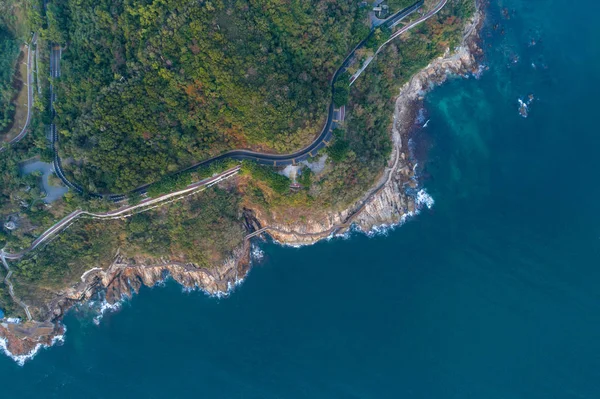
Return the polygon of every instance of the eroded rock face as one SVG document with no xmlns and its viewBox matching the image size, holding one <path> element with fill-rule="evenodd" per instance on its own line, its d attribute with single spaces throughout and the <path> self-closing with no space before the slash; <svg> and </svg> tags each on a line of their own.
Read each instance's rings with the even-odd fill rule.
<svg viewBox="0 0 600 399">
<path fill-rule="evenodd" d="M 368 231 L 375 226 L 399 222 L 403 216 L 409 212 L 409 204 L 413 201 L 405 193 L 403 186 L 406 181 L 393 179 L 368 201 L 364 208 L 356 217 L 353 222 L 363 231 Z"/>
<path fill-rule="evenodd" d="M 476 57 L 481 54 L 478 32 L 483 22 L 483 14 L 479 10 L 466 26 L 463 42 L 454 52 L 447 51 L 445 55 L 433 61 L 425 68 L 414 76 L 401 88 L 396 101 L 395 116 L 391 137 L 394 144 L 390 162 L 379 181 L 360 199 L 348 209 L 341 212 L 330 212 L 317 219 L 307 220 L 293 224 L 268 223 L 268 219 L 261 214 L 256 215 L 261 225 L 270 225 L 269 234 L 278 242 L 290 245 L 305 245 L 314 243 L 333 234 L 342 233 L 353 224 L 365 233 L 380 225 L 396 225 L 407 215 L 413 214 L 417 209 L 414 198 L 407 194 L 407 188 L 415 188 L 416 182 L 413 178 L 413 166 L 403 148 L 403 141 L 408 141 L 408 134 L 414 122 L 415 110 L 422 97 L 436 85 L 443 83 L 451 75 L 466 75 L 477 72 L 478 68 Z"/>
<path fill-rule="evenodd" d="M 23 364 L 25 360 L 34 356 L 40 348 L 50 346 L 58 340 L 62 339 L 65 330 L 63 326 L 59 324 L 48 322 L 43 322 L 30 321 L 22 323 L 0 323 L 0 348 L 20 364 Z"/>
<path fill-rule="evenodd" d="M 142 259 L 125 259 L 118 257 L 108 270 L 99 272 L 97 277 L 101 278 L 102 286 L 106 291 L 106 299 L 109 303 L 113 303 L 138 292 L 142 285 L 152 286 L 162 281 L 168 276 L 172 278 L 184 287 L 192 289 L 200 289 L 212 295 L 227 294 L 235 284 L 244 279 L 249 269 L 248 248 L 244 246 L 237 249 L 232 257 L 224 262 L 220 267 L 212 269 L 200 268 L 192 263 L 184 263 L 165 260 L 161 263 L 155 263 L 149 264 Z"/>
<path fill-rule="evenodd" d="M 22 323 L 0 323 L 0 348 L 20 363 L 33 356 L 41 347 L 48 346 L 61 339 L 65 328 L 59 323 L 66 311 L 76 304 L 87 301 L 100 291 L 105 291 L 107 303 L 115 303 L 138 292 L 142 285 L 153 286 L 169 276 L 186 288 L 203 290 L 212 295 L 226 294 L 240 281 L 245 277 L 250 267 L 248 243 L 234 250 L 231 256 L 218 267 L 211 269 L 201 268 L 192 263 L 185 263 L 163 258 L 158 260 L 140 257 L 128 258 L 117 253 L 113 263 L 106 269 L 93 269 L 85 273 L 80 283 L 61 292 L 49 303 L 46 310 L 40 310 L 39 314 L 47 320 L 43 322 L 34 321 Z"/>
<path fill-rule="evenodd" d="M 477 65 L 475 57 L 481 51 L 477 45 L 477 33 L 484 18 L 479 11 L 466 29 L 464 43 L 453 53 L 435 60 L 402 87 L 397 98 L 392 136 L 394 145 L 390 162 L 380 179 L 363 197 L 346 210 L 326 213 L 323 217 L 294 224 L 271 222 L 269 233 L 278 242 L 293 245 L 312 244 L 335 233 L 342 233 L 353 224 L 365 232 L 376 226 L 396 224 L 407 214 L 414 212 L 416 207 L 414 199 L 407 194 L 406 186 L 414 188 L 413 167 L 402 145 L 414 120 L 415 105 L 423 95 L 435 85 L 444 82 L 450 74 L 465 74 L 476 71 Z M 66 311 L 75 304 L 88 300 L 100 291 L 105 291 L 107 302 L 112 303 L 138 292 L 142 285 L 152 286 L 170 276 L 184 287 L 201 289 L 211 294 L 227 293 L 237 282 L 244 279 L 250 267 L 248 242 L 233 251 L 232 257 L 213 269 L 200 268 L 196 265 L 172 259 L 151 259 L 140 257 L 128 258 L 117 253 L 114 261 L 108 268 L 91 270 L 82 275 L 81 282 L 58 293 L 45 309 L 37 309 L 43 322 L 0 323 L 0 347 L 21 364 L 42 347 L 51 345 L 62 337 L 65 331 L 60 321 Z M 248 209 L 246 225 L 255 228 L 266 225 L 267 218 Z"/>
</svg>

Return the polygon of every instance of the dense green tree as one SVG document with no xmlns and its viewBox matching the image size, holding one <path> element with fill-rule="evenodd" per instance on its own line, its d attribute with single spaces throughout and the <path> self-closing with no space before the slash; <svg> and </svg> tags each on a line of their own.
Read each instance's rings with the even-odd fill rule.
<svg viewBox="0 0 600 399">
<path fill-rule="evenodd" d="M 0 22 L 0 134 L 11 124 L 14 113 L 14 104 L 12 104 L 13 97 L 15 92 L 12 85 L 15 71 L 17 57 L 19 53 L 19 46 L 17 41 L 5 25 Z"/>
<path fill-rule="evenodd" d="M 223 0 L 213 1 L 167 0 L 162 1 L 106 0 L 56 0 L 50 12 L 48 33 L 55 41 L 69 43 L 63 54 L 62 76 L 56 83 L 58 88 L 57 121 L 60 128 L 62 155 L 82 161 L 66 172 L 90 191 L 125 191 L 144 183 L 151 182 L 192 163 L 232 148 L 252 148 L 286 152 L 302 147 L 317 134 L 324 120 L 330 97 L 329 80 L 349 50 L 361 40 L 367 27 L 364 16 L 367 10 L 359 7 L 360 0 Z"/>
</svg>

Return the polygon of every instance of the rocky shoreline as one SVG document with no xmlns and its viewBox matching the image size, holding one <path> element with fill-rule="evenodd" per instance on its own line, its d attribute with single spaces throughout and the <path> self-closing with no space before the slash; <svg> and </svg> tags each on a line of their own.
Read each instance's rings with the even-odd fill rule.
<svg viewBox="0 0 600 399">
<path fill-rule="evenodd" d="M 383 226 L 393 226 L 403 222 L 408 217 L 415 214 L 423 204 L 423 198 L 419 198 L 418 183 L 414 177 L 414 166 L 406 146 L 424 95 L 435 86 L 441 84 L 451 75 L 465 76 L 476 73 L 479 67 L 478 60 L 482 53 L 479 43 L 479 32 L 484 20 L 482 3 L 478 0 L 478 7 L 475 15 L 465 28 L 463 41 L 458 48 L 433 61 L 425 68 L 411 78 L 400 90 L 396 101 L 392 129 L 393 151 L 389 162 L 378 182 L 359 200 L 346 210 L 328 213 L 322 220 L 308 220 L 300 224 L 287 225 L 270 223 L 268 232 L 274 240 L 282 244 L 295 246 L 312 244 L 331 236 L 345 233 L 353 226 L 366 234 Z M 250 269 L 250 245 L 247 241 L 233 251 L 231 256 L 219 267 L 211 270 L 171 259 L 146 259 L 142 257 L 128 257 L 117 251 L 112 264 L 106 269 L 91 269 L 83 275 L 80 283 L 63 291 L 49 304 L 42 318 L 44 322 L 32 321 L 20 323 L 0 322 L 0 349 L 20 364 L 33 357 L 38 350 L 62 340 L 65 330 L 60 321 L 68 309 L 79 303 L 89 301 L 100 292 L 104 293 L 107 304 L 114 304 L 138 292 L 142 285 L 153 286 L 169 276 L 184 287 L 191 289 L 200 289 L 211 295 L 225 295 L 244 279 Z M 250 229 L 266 224 L 260 214 L 251 213 L 246 222 Z"/>
<path fill-rule="evenodd" d="M 393 148 L 389 163 L 378 182 L 362 198 L 349 208 L 340 212 L 332 212 L 320 220 L 307 220 L 299 224 L 269 224 L 269 233 L 278 243 L 295 246 L 309 245 L 334 235 L 343 234 L 353 226 L 366 234 L 383 226 L 393 226 L 403 222 L 407 218 L 418 212 L 423 203 L 419 203 L 418 184 L 414 176 L 414 161 L 410 159 L 406 145 L 414 128 L 417 112 L 420 108 L 425 94 L 454 75 L 463 76 L 478 75 L 480 67 L 479 60 L 482 56 L 479 33 L 485 18 L 482 1 L 477 1 L 477 12 L 465 27 L 462 43 L 453 51 L 447 50 L 446 54 L 434 60 L 426 67 L 412 77 L 400 90 L 396 100 L 392 130 Z M 268 224 L 257 215 L 260 224 Z"/>
<path fill-rule="evenodd" d="M 158 262 L 154 259 L 139 257 L 128 258 L 118 251 L 111 265 L 106 269 L 93 269 L 82 275 L 80 283 L 65 290 L 47 305 L 47 313 L 42 316 L 47 321 L 5 322 L 0 323 L 0 349 L 20 364 L 32 357 L 42 348 L 50 346 L 62 340 L 66 329 L 60 322 L 66 312 L 74 306 L 94 299 L 100 292 L 104 294 L 104 299 L 108 305 L 114 305 L 138 292 L 142 285 L 151 287 L 163 281 L 167 278 L 171 278 L 186 289 L 200 289 L 211 295 L 218 296 L 228 295 L 234 287 L 242 282 L 250 268 L 250 245 L 247 243 L 235 249 L 230 257 L 219 268 L 211 269 L 201 268 L 192 263 L 186 263 L 163 259 Z"/>
</svg>

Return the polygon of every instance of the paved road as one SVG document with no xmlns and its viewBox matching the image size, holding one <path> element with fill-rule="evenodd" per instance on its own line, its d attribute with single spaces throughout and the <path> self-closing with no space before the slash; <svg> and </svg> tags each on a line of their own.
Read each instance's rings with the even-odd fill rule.
<svg viewBox="0 0 600 399">
<path fill-rule="evenodd" d="M 267 154 L 246 150 L 233 150 L 212 158 L 198 162 L 178 172 L 178 173 L 190 171 L 217 161 L 226 159 L 245 160 L 251 160 L 265 165 L 278 166 L 284 166 L 299 162 L 317 154 L 317 152 L 328 144 L 332 137 L 332 131 L 335 125 L 333 121 L 334 105 L 332 101 L 329 106 L 327 120 L 320 134 L 313 142 L 303 149 L 291 154 Z M 50 126 L 51 130 L 52 146 L 54 150 L 54 166 L 58 176 L 68 187 L 81 193 L 85 191 L 81 186 L 67 178 L 62 167 L 62 163 L 58 151 L 58 136 L 56 127 L 54 123 Z M 51 75 L 55 78 L 60 77 L 60 47 L 52 46 L 50 61 Z M 127 198 L 127 194 L 96 193 L 86 192 L 86 194 L 96 198 L 105 198 L 114 202 L 118 202 Z M 353 54 L 354 50 L 335 73 L 331 81 L 330 88 L 332 96 L 335 83 Z M 54 103 L 57 97 L 51 85 L 51 107 L 54 113 Z M 144 193 L 151 183 L 136 188 L 133 192 L 138 193 Z"/>
<path fill-rule="evenodd" d="M 281 155 L 260 153 L 247 150 L 233 150 L 207 160 L 199 162 L 181 171 L 185 172 L 216 161 L 228 158 L 239 160 L 251 160 L 263 164 L 281 166 L 299 162 L 309 157 L 313 156 L 331 140 L 332 132 L 334 107 L 333 100 L 329 107 L 328 118 L 320 134 L 310 145 L 295 153 Z M 216 181 L 229 177 L 238 172 L 239 166 L 206 180 L 194 184 L 183 190 L 168 194 L 155 199 L 148 199 L 135 206 L 122 208 L 118 210 L 102 214 L 95 214 L 79 210 L 72 213 L 51 227 L 33 242 L 31 247 L 17 254 L 2 254 L 8 259 L 18 259 L 28 252 L 34 249 L 49 238 L 66 227 L 75 219 L 82 215 L 99 218 L 109 218 L 120 217 L 124 214 L 140 207 L 150 206 L 155 203 L 161 202 L 171 197 L 180 195 L 185 192 L 192 191 L 204 185 L 209 186 Z M 81 187 L 67 179 L 63 172 L 57 146 L 58 138 L 56 126 L 51 124 L 51 136 L 54 153 L 54 166 L 57 174 L 65 184 L 76 191 L 83 192 Z M 436 8 L 421 18 L 393 34 L 391 38 L 378 49 L 379 52 L 383 46 L 397 36 L 429 18 L 441 10 L 448 0 L 441 0 Z M 59 46 L 53 46 L 50 59 L 51 75 L 55 78 L 60 77 L 60 62 L 61 50 Z M 330 87 L 333 95 L 334 84 L 344 70 L 356 51 L 368 39 L 365 39 L 352 50 L 332 77 Z M 116 202 L 126 198 L 125 194 L 104 194 L 91 193 L 92 196 L 103 197 Z M 28 53 L 28 79 L 31 84 L 31 53 Z M 53 111 L 53 104 L 56 99 L 56 94 L 51 86 L 51 106 Z M 144 193 L 149 185 L 148 184 L 133 190 L 138 193 Z M 29 93 L 33 89 L 29 83 Z"/>
<path fill-rule="evenodd" d="M 332 77 L 330 82 L 331 102 L 328 108 L 327 120 L 320 133 L 310 145 L 296 152 L 289 154 L 267 154 L 243 149 L 229 151 L 218 156 L 198 162 L 178 172 L 187 172 L 220 160 L 229 159 L 254 161 L 260 164 L 274 166 L 286 166 L 300 162 L 310 157 L 317 155 L 318 151 L 327 146 L 332 138 L 332 132 L 336 125 L 333 120 L 334 108 L 333 97 L 335 83 L 347 67 L 355 52 L 359 48 L 366 42 L 368 36 L 356 46 L 347 56 Z M 82 187 L 66 178 L 61 163 L 57 148 L 58 136 L 56 132 L 56 127 L 52 124 L 52 136 L 55 160 L 54 164 L 57 174 L 67 186 L 81 193 L 85 191 Z M 52 51 L 51 60 L 51 74 L 56 77 L 60 77 L 60 47 L 55 46 Z M 127 198 L 127 194 L 101 193 L 85 192 L 92 197 L 107 199 L 114 202 L 118 202 Z M 445 5 L 447 0 L 442 0 L 434 12 L 430 12 L 416 22 L 393 34 L 394 38 L 419 23 L 429 18 Z M 132 191 L 136 193 L 144 193 L 151 183 L 140 186 Z M 393 15 L 390 20 L 404 11 L 403 10 Z M 56 95 L 52 93 L 51 102 L 53 103 Z"/>
<path fill-rule="evenodd" d="M 52 226 L 36 239 L 29 248 L 18 253 L 12 254 L 7 253 L 0 249 L 0 258 L 8 272 L 5 281 L 9 288 L 10 295 L 24 310 L 31 321 L 31 316 L 28 307 L 14 295 L 12 284 L 9 279 L 13 275 L 5 259 L 17 260 L 21 258 L 66 228 L 76 219 L 83 216 L 99 219 L 112 219 L 130 216 L 138 209 L 142 212 L 162 205 L 167 201 L 211 186 L 238 173 L 240 168 L 239 166 L 209 178 L 193 184 L 181 190 L 161 196 L 155 199 L 148 198 L 133 206 L 129 206 L 105 213 L 93 213 L 81 210 L 75 211 Z M 228 158 L 239 160 L 252 160 L 262 164 L 281 166 L 299 162 L 315 154 L 329 143 L 332 135 L 334 106 L 333 99 L 334 84 L 344 70 L 358 48 L 364 44 L 366 39 L 358 44 L 346 58 L 331 79 L 330 88 L 332 96 L 332 100 L 329 106 L 327 120 L 319 136 L 309 145 L 303 149 L 294 153 L 281 155 L 267 154 L 246 150 L 234 150 L 195 164 L 181 171 L 188 171 L 216 161 Z M 83 192 L 82 188 L 68 180 L 63 172 L 57 146 L 58 138 L 56 126 L 51 124 L 51 136 L 54 153 L 54 164 L 57 174 L 66 185 L 78 191 Z M 28 92 L 28 107 L 27 122 L 21 133 L 10 142 L 17 142 L 24 137 L 29 123 L 33 96 L 32 79 L 32 53 L 28 45 L 27 68 Z M 443 8 L 448 0 L 442 0 L 435 9 L 418 20 L 396 32 L 376 51 L 378 52 L 388 43 L 399 35 L 434 15 Z M 51 75 L 54 79 L 60 77 L 60 67 L 61 47 L 53 46 L 50 59 Z M 91 193 L 92 196 L 105 197 L 113 201 L 119 201 L 125 199 L 127 195 L 103 194 Z M 56 99 L 56 95 L 51 85 L 50 104 L 54 113 L 53 103 Z M 143 193 L 149 185 L 144 185 L 134 190 L 134 192 Z M 31 40 L 34 44 L 36 36 Z M 265 227 L 261 231 L 269 228 Z"/>
<path fill-rule="evenodd" d="M 360 69 L 352 76 L 350 85 L 351 83 L 351 86 L 354 82 L 362 73 L 381 50 L 390 42 L 402 34 L 411 29 L 430 18 L 434 15 L 438 13 L 446 4 L 448 0 L 441 0 L 436 7 L 422 17 L 412 22 L 406 26 L 393 33 L 388 40 L 383 43 L 377 50 L 374 55 L 374 56 L 367 59 Z M 400 21 L 397 21 L 391 25 L 394 26 Z"/>
<path fill-rule="evenodd" d="M 30 44 L 26 44 L 27 50 L 27 97 L 28 95 L 27 104 L 27 112 L 25 124 L 18 135 L 9 141 L 9 144 L 17 143 L 24 138 L 27 133 L 31 117 L 31 113 L 33 104 L 33 70 L 32 72 L 33 59 L 35 52 L 31 50 L 32 45 L 36 42 L 37 38 L 36 34 L 34 34 Z M 3 152 L 7 147 L 0 147 L 0 152 Z"/>
<path fill-rule="evenodd" d="M 58 137 L 57 128 L 54 122 L 50 124 L 50 129 L 51 147 L 53 151 L 53 167 L 57 175 L 67 187 L 83 195 L 84 191 L 83 188 L 76 183 L 71 181 L 65 176 L 58 150 Z M 53 43 L 50 53 L 50 76 L 54 79 L 58 79 L 61 75 L 60 61 L 61 59 L 62 50 L 60 46 Z M 55 111 L 54 104 L 57 99 L 57 95 L 52 84 L 50 86 L 50 108 L 54 117 Z M 90 196 L 97 198 L 102 198 L 103 196 L 99 194 L 91 193 Z M 121 200 L 127 197 L 126 196 L 122 196 Z"/>
<path fill-rule="evenodd" d="M 383 48 L 383 47 L 396 38 L 400 35 L 416 26 L 430 18 L 439 12 L 446 4 L 448 0 L 441 0 L 435 8 L 426 14 L 422 17 L 412 22 L 408 25 L 400 29 L 392 34 L 388 40 L 381 45 L 378 49 L 376 53 L 377 55 Z"/>
</svg>

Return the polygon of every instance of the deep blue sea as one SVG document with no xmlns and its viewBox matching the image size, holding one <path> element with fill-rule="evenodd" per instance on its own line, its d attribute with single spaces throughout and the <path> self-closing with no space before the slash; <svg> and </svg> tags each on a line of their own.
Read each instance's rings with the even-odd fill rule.
<svg viewBox="0 0 600 399">
<path fill-rule="evenodd" d="M 229 299 L 212 299 L 199 292 L 185 293 L 176 284 L 144 289 L 117 312 L 106 314 L 98 327 L 90 318 L 71 314 L 65 319 L 68 329 L 64 345 L 45 350 L 23 367 L 0 355 L 0 397 L 5 398 L 350 398 L 497 399 L 600 398 L 600 113 L 600 3 L 590 0 L 492 0 L 484 40 L 488 70 L 478 79 L 454 79 L 433 91 L 425 100 L 430 125 L 414 137 L 426 154 L 424 185 L 436 204 L 390 234 L 371 238 L 359 234 L 299 249 L 263 244 L 265 259 Z M 534 95 L 527 119 L 520 117 L 518 99 L 527 100 L 529 93 Z M 502 16 L 501 8 L 508 7 L 510 20 Z"/>
</svg>

